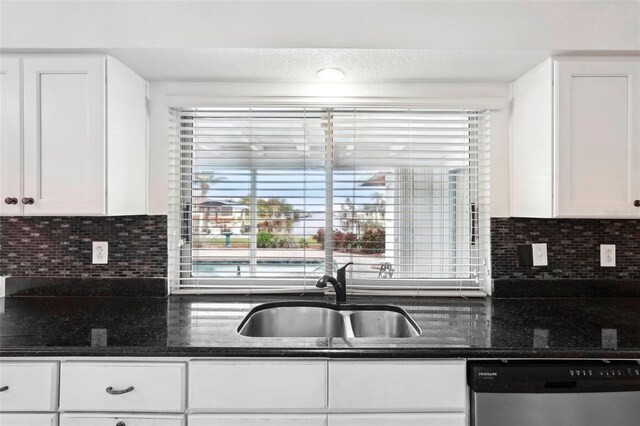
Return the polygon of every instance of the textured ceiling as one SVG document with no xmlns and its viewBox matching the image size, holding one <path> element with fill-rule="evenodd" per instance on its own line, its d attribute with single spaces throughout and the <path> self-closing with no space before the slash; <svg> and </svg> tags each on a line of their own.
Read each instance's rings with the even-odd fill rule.
<svg viewBox="0 0 640 426">
<path fill-rule="evenodd" d="M 407 49 L 110 49 L 106 51 L 151 81 L 285 82 L 300 83 L 318 82 L 316 71 L 328 67 L 337 67 L 345 72 L 344 83 L 400 83 L 423 82 L 510 82 L 549 56 L 551 51 L 470 50 L 431 49 L 427 50 Z"/>
</svg>

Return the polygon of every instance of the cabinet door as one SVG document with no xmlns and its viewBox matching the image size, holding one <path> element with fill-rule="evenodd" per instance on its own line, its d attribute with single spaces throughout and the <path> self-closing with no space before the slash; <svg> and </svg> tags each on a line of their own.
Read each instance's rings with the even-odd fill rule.
<svg viewBox="0 0 640 426">
<path fill-rule="evenodd" d="M 427 414 L 417 413 L 415 414 L 378 414 L 374 415 L 368 414 L 330 414 L 328 417 L 328 426 L 463 426 L 467 425 L 465 413 L 431 413 Z"/>
<path fill-rule="evenodd" d="M 58 372 L 57 363 L 51 362 L 0 362 L 0 386 L 4 389 L 0 394 L 0 411 L 18 412 L 51 411 L 56 410 L 58 397 Z"/>
<path fill-rule="evenodd" d="M 554 82 L 554 173 L 555 217 L 601 217 L 640 218 L 640 207 L 634 207 L 634 200 L 640 200 L 640 95 L 640 61 L 559 61 L 555 63 Z"/>
<path fill-rule="evenodd" d="M 188 419 L 189 426 L 326 426 L 326 415 L 322 414 L 284 414 L 280 415 L 272 414 L 220 414 L 218 415 L 209 414 L 205 415 L 190 415 Z"/>
<path fill-rule="evenodd" d="M 0 60 L 0 215 L 21 215 L 23 205 L 20 201 L 22 185 L 22 147 L 20 125 L 21 121 L 20 100 L 20 59 L 3 57 Z M 16 204 L 4 202 L 6 198 L 19 200 Z"/>
<path fill-rule="evenodd" d="M 77 57 L 49 58 L 41 57 L 23 59 L 24 92 L 24 197 L 33 198 L 34 204 L 24 206 L 24 215 L 99 215 L 105 213 L 105 86 L 104 57 Z"/>
</svg>

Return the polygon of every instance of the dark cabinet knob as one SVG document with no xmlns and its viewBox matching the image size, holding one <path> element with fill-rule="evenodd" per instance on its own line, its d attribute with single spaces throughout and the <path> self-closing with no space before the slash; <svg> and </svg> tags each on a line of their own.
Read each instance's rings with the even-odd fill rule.
<svg viewBox="0 0 640 426">
<path fill-rule="evenodd" d="M 636 207 L 640 207 L 640 200 L 635 200 L 633 204 Z"/>
<path fill-rule="evenodd" d="M 22 199 L 22 203 L 26 205 L 30 205 L 34 204 L 34 199 L 31 197 L 23 197 Z"/>
<path fill-rule="evenodd" d="M 120 421 L 116 423 L 116 426 L 126 426 L 126 424 L 124 422 Z"/>
<path fill-rule="evenodd" d="M 5 203 L 10 205 L 14 205 L 18 203 L 18 199 L 14 197 L 6 197 L 4 200 Z"/>
</svg>

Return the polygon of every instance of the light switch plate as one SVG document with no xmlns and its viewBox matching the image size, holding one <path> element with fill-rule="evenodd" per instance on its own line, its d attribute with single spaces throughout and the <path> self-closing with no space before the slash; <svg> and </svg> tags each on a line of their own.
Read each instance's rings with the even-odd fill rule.
<svg viewBox="0 0 640 426">
<path fill-rule="evenodd" d="M 533 266 L 548 266 L 547 248 L 547 244 L 545 242 L 540 244 L 532 244 L 533 260 Z"/>
<path fill-rule="evenodd" d="M 103 242 L 94 241 L 92 244 L 92 264 L 108 264 L 108 242 Z"/>
<path fill-rule="evenodd" d="M 616 246 L 613 244 L 600 244 L 600 267 L 616 267 Z"/>
</svg>

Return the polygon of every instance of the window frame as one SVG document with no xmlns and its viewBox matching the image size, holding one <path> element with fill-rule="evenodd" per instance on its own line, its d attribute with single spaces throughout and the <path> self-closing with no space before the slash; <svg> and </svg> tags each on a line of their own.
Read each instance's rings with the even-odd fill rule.
<svg viewBox="0 0 640 426">
<path fill-rule="evenodd" d="M 491 277 L 490 268 L 490 241 L 486 241 L 486 271 L 478 271 L 477 285 L 468 288 L 461 283 L 457 288 L 449 285 L 443 287 L 430 284 L 445 281 L 440 278 L 393 278 L 393 290 L 389 291 L 389 278 L 350 278 L 350 290 L 356 289 L 366 281 L 364 293 L 378 295 L 390 294 L 401 295 L 449 296 L 453 295 L 474 296 L 484 296 L 489 293 Z M 170 294 L 197 294 L 216 293 L 233 294 L 274 293 L 278 294 L 320 292 L 314 285 L 316 278 L 312 277 L 284 278 L 270 278 L 248 277 L 243 278 L 243 282 L 250 285 L 239 286 L 236 278 L 212 278 L 216 285 L 207 284 L 205 288 L 197 288 L 197 284 L 188 289 L 171 282 L 171 272 L 169 276 Z M 301 103 L 285 104 L 277 103 L 273 104 L 245 103 L 228 105 L 222 104 L 205 105 L 198 103 L 199 107 L 208 108 L 245 107 L 252 108 L 282 108 L 288 106 L 296 108 L 323 108 L 329 111 L 334 107 L 345 108 L 356 108 L 364 106 L 357 104 L 342 104 L 338 102 L 326 107 L 315 104 Z M 325 190 L 327 207 L 333 205 L 333 179 L 334 164 L 331 160 L 334 143 L 331 136 L 326 137 L 332 141 L 327 146 L 325 172 L 327 176 Z M 336 266 L 333 261 L 332 240 L 332 233 L 326 233 L 325 248 L 325 265 L 333 265 L 333 271 L 324 271 L 328 273 L 335 272 Z M 366 107 L 379 108 L 438 108 L 432 105 L 389 104 L 365 103 Z M 481 220 L 489 221 L 489 202 L 487 202 L 487 209 L 471 218 L 472 228 L 477 227 Z M 447 106 L 446 108 L 490 113 L 490 107 Z M 177 257 L 178 261 L 185 256 L 181 253 L 188 253 L 187 257 L 192 258 L 190 243 L 180 247 L 180 253 Z M 334 213 L 332 209 L 332 214 L 326 214 L 325 229 L 333 229 Z M 193 236 L 191 221 L 185 218 L 188 224 L 189 236 Z M 252 180 L 252 198 L 255 203 L 255 180 Z M 250 262 L 255 265 L 256 257 L 255 253 L 250 253 Z M 180 278 L 192 278 L 188 271 L 181 273 Z M 197 107 L 171 107 L 170 110 L 179 111 L 183 108 L 198 108 Z M 255 229 L 255 215 L 251 216 L 251 227 Z M 190 215 L 190 209 L 181 210 L 182 215 Z M 191 191 L 191 185 L 186 185 L 185 190 Z M 256 233 L 250 233 L 251 238 L 256 239 Z M 426 285 L 424 286 L 416 285 L 417 281 Z M 169 247 L 169 252 L 176 250 Z M 374 289 L 379 284 L 380 290 Z M 181 154 L 191 154 L 191 152 L 184 152 Z M 479 276 L 484 272 L 484 277 Z M 484 167 L 489 168 L 488 163 Z"/>
</svg>

